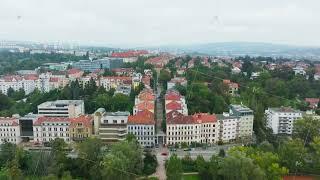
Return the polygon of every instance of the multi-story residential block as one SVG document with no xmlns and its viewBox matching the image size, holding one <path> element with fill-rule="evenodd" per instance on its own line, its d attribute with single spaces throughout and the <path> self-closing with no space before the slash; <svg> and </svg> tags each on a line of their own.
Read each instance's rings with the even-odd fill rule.
<svg viewBox="0 0 320 180">
<path fill-rule="evenodd" d="M 14 76 L 5 76 L 1 78 L 0 79 L 0 91 L 1 93 L 6 95 L 9 89 L 10 88 L 11 88 L 15 91 L 20 91 L 18 90 L 22 89 L 25 91 L 25 94 L 29 94 L 34 91 L 36 87 L 36 83 L 38 79 L 38 76 L 36 75 L 30 75 L 20 76 L 16 75 Z"/>
<path fill-rule="evenodd" d="M 291 135 L 293 131 L 293 125 L 296 120 L 302 118 L 302 112 L 289 107 L 281 107 L 279 108 L 268 108 L 265 112 L 266 117 L 267 121 L 267 126 L 272 129 L 274 135 L 275 134 L 284 134 Z"/>
<path fill-rule="evenodd" d="M 131 92 L 131 86 L 129 85 L 121 85 L 117 87 L 114 93 L 115 94 L 123 94 L 129 96 Z"/>
<path fill-rule="evenodd" d="M 76 141 L 81 141 L 91 136 L 93 132 L 92 130 L 93 128 L 93 117 L 88 115 L 83 115 L 75 118 L 71 118 L 70 121 L 70 126 L 69 128 L 70 132 L 70 136 L 71 140 Z"/>
<path fill-rule="evenodd" d="M 150 111 L 150 112 L 154 113 L 154 111 L 155 107 L 154 102 L 146 101 L 142 101 L 144 102 L 141 102 L 137 104 L 133 107 L 133 113 L 134 115 L 138 113 L 139 112 L 146 110 Z"/>
<path fill-rule="evenodd" d="M 94 114 L 94 135 L 98 137 L 104 141 L 106 143 L 110 143 L 119 141 L 124 140 L 126 135 L 127 135 L 127 128 L 128 116 L 131 114 L 128 112 L 106 112 L 104 108 L 99 108 Z"/>
<path fill-rule="evenodd" d="M 135 97 L 135 104 L 139 104 L 139 103 L 147 101 L 151 103 L 154 103 L 155 101 L 155 96 L 152 90 L 153 89 L 148 89 L 146 88 L 140 92 L 138 96 Z"/>
<path fill-rule="evenodd" d="M 68 78 L 71 80 L 73 80 L 81 78 L 84 73 L 84 72 L 79 69 L 73 68 L 74 69 L 70 69 L 66 72 L 68 73 Z"/>
<path fill-rule="evenodd" d="M 84 105 L 84 101 L 82 100 L 57 100 L 55 101 L 48 101 L 38 105 L 38 114 L 42 116 L 61 117 L 68 117 L 72 118 L 80 116 L 85 114 Z"/>
<path fill-rule="evenodd" d="M 228 91 L 230 95 L 235 96 L 237 94 L 238 94 L 239 85 L 240 84 L 236 83 L 229 81 L 231 80 L 225 79 L 223 80 L 223 84 L 227 86 L 228 87 Z"/>
<path fill-rule="evenodd" d="M 225 113 L 221 114 L 217 114 L 217 118 L 219 123 L 220 130 L 219 128 L 219 141 L 224 142 L 230 142 L 234 141 L 238 138 L 239 132 L 239 124 L 240 118 L 236 116 L 230 116 L 230 114 L 228 113 Z"/>
<path fill-rule="evenodd" d="M 135 90 L 137 87 L 139 87 L 139 86 L 142 81 L 142 74 L 140 73 L 134 73 L 132 77 L 132 85 Z"/>
<path fill-rule="evenodd" d="M 112 73 L 113 72 L 118 76 L 133 76 L 134 72 L 135 72 L 133 68 L 114 68 L 116 69 L 112 69 Z"/>
<path fill-rule="evenodd" d="M 4 143 L 5 142 L 9 142 L 14 144 L 18 144 L 21 142 L 20 129 L 19 123 L 19 119 L 14 117 L 0 117 L 0 144 Z"/>
<path fill-rule="evenodd" d="M 109 76 L 105 77 L 101 77 L 99 80 L 99 83 L 97 83 L 98 85 L 104 87 L 108 92 L 111 88 L 115 89 L 119 86 L 127 85 L 130 86 L 132 85 L 132 77 L 120 76 Z"/>
<path fill-rule="evenodd" d="M 166 141 L 168 145 L 172 145 L 177 144 L 186 143 L 190 145 L 192 143 L 205 143 L 210 144 L 218 142 L 219 129 L 219 125 L 217 122 L 216 116 L 205 113 L 199 113 L 192 115 L 186 116 L 176 111 L 172 111 L 166 115 L 167 129 L 166 135 L 167 140 Z"/>
<path fill-rule="evenodd" d="M 139 112 L 135 115 L 132 115 L 128 117 L 128 133 L 134 134 L 137 138 L 138 141 L 142 147 L 153 147 L 155 144 L 155 125 L 154 114 L 148 110 L 144 110 Z"/>
<path fill-rule="evenodd" d="M 172 89 L 177 85 L 187 86 L 187 82 L 186 78 L 182 77 L 176 77 L 167 82 L 167 89 Z"/>
<path fill-rule="evenodd" d="M 253 122 L 254 118 L 253 111 L 249 108 L 243 105 L 230 105 L 230 109 L 229 111 L 230 115 L 240 117 L 239 128 L 239 138 L 252 138 L 253 132 Z"/>
<path fill-rule="evenodd" d="M 70 125 L 70 118 L 66 117 L 40 117 L 33 123 L 34 142 L 41 143 L 49 142 L 57 138 L 63 139 L 65 142 L 69 143 L 70 141 L 70 133 L 69 129 Z"/>
</svg>

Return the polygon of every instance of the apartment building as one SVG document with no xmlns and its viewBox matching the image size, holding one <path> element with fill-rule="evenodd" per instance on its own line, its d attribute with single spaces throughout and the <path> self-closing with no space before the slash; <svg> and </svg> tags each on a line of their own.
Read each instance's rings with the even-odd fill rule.
<svg viewBox="0 0 320 180">
<path fill-rule="evenodd" d="M 138 141 L 142 147 L 153 147 L 155 144 L 155 125 L 154 114 L 151 112 L 147 110 L 143 110 L 134 115 L 129 116 L 128 119 L 128 133 L 130 133 L 136 136 Z"/>
<path fill-rule="evenodd" d="M 302 112 L 298 110 L 296 110 L 290 107 L 281 107 L 279 108 L 269 108 L 265 111 L 265 115 L 267 120 L 267 127 L 271 128 L 273 132 L 273 134 L 282 134 L 291 135 L 293 131 L 293 125 L 295 120 L 302 118 Z"/>
<path fill-rule="evenodd" d="M 239 121 L 239 138 L 252 138 L 253 132 L 253 121 L 254 119 L 253 110 L 243 105 L 230 105 L 229 111 L 230 115 L 234 116 L 238 116 L 240 118 Z"/>
<path fill-rule="evenodd" d="M 117 87 L 127 85 L 131 86 L 132 84 L 132 77 L 120 76 L 105 76 L 107 77 L 102 77 L 99 79 L 99 83 L 96 83 L 103 87 L 108 91 L 112 88 L 115 89 L 117 89 Z"/>
<path fill-rule="evenodd" d="M 11 88 L 15 91 L 20 91 L 18 90 L 22 89 L 25 91 L 25 94 L 29 94 L 35 90 L 36 89 L 36 85 L 38 78 L 38 76 L 36 75 L 27 75 L 23 76 L 15 75 L 13 76 L 5 76 L 1 78 L 0 79 L 0 92 L 3 94 L 7 95 L 9 88 Z"/>
<path fill-rule="evenodd" d="M 76 141 L 82 141 L 91 136 L 93 132 L 93 117 L 89 115 L 82 115 L 80 116 L 75 118 L 71 118 L 70 121 L 70 128 L 69 126 L 70 132 L 70 136 L 71 140 Z"/>
<path fill-rule="evenodd" d="M 168 90 L 166 94 L 165 95 L 165 110 L 166 114 L 172 111 L 177 111 L 185 115 L 188 115 L 188 110 L 184 95 L 182 97 L 179 92 L 174 90 Z"/>
<path fill-rule="evenodd" d="M 70 123 L 70 118 L 66 117 L 39 117 L 33 124 L 34 142 L 41 143 L 49 142 L 57 138 L 63 139 L 66 143 L 70 143 L 70 133 L 69 129 Z"/>
<path fill-rule="evenodd" d="M 218 129 L 219 129 L 217 121 L 216 116 L 205 113 L 198 113 L 191 115 L 186 116 L 181 113 L 177 111 L 171 111 L 166 115 L 167 129 L 166 135 L 167 140 L 166 141 L 168 145 L 173 145 L 177 144 L 186 143 L 189 145 L 194 142 L 195 143 L 203 143 L 212 144 L 217 142 L 219 133 Z"/>
<path fill-rule="evenodd" d="M 126 111 L 124 112 L 106 112 L 104 108 L 99 108 L 94 114 L 94 135 L 100 138 L 101 139 L 106 143 L 110 143 L 119 141 L 124 140 L 126 135 L 127 135 L 127 131 L 128 115 L 129 117 L 130 113 Z"/>
<path fill-rule="evenodd" d="M 231 82 L 230 80 L 226 79 L 224 79 L 223 82 L 224 85 L 228 87 L 228 93 L 232 96 L 234 96 L 238 94 L 239 84 L 237 83 Z"/>
<path fill-rule="evenodd" d="M 61 117 L 68 117 L 72 118 L 80 116 L 85 114 L 84 105 L 84 101 L 82 100 L 57 100 L 55 101 L 48 101 L 38 105 L 38 114 L 42 116 Z"/>
<path fill-rule="evenodd" d="M 239 134 L 239 126 L 240 118 L 236 116 L 232 116 L 228 113 L 224 113 L 222 114 L 218 114 L 216 115 L 218 120 L 220 129 L 219 130 L 219 141 L 224 142 L 230 142 L 234 141 L 238 138 Z"/>
<path fill-rule="evenodd" d="M 150 112 L 154 113 L 155 106 L 154 102 L 144 101 L 142 102 L 141 102 L 137 104 L 133 107 L 133 114 L 135 115 L 139 112 L 146 110 L 150 111 Z"/>
<path fill-rule="evenodd" d="M 176 77 L 167 82 L 167 89 L 172 89 L 177 85 L 187 86 L 187 82 L 186 78 L 182 77 Z"/>
<path fill-rule="evenodd" d="M 0 144 L 7 142 L 15 144 L 19 144 L 21 141 L 20 132 L 19 119 L 14 117 L 0 117 Z"/>
<path fill-rule="evenodd" d="M 135 104 L 140 104 L 138 103 L 149 101 L 147 102 L 154 103 L 156 98 L 155 97 L 154 93 L 153 93 L 152 89 L 148 89 L 146 88 L 144 89 L 140 92 L 138 96 L 135 97 Z"/>
</svg>

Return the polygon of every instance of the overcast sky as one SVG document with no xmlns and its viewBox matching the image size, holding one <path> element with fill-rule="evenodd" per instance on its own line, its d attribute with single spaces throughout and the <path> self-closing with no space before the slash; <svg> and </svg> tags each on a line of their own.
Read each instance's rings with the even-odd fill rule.
<svg viewBox="0 0 320 180">
<path fill-rule="evenodd" d="M 66 41 L 86 43 L 101 43 L 113 45 L 160 45 L 239 41 L 280 43 L 285 44 L 320 46 L 320 0 L 0 0 L 0 39 L 11 40 L 52 41 Z"/>
</svg>

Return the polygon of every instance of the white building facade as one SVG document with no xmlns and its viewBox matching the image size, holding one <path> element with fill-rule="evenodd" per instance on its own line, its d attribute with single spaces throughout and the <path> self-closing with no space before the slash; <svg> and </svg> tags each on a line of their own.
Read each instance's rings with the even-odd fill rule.
<svg viewBox="0 0 320 180">
<path fill-rule="evenodd" d="M 38 105 L 38 114 L 43 116 L 56 117 L 68 117 L 72 118 L 80 116 L 85 114 L 84 105 L 84 101 L 82 100 L 57 100 L 55 101 L 48 101 Z"/>
<path fill-rule="evenodd" d="M 15 144 L 19 144 L 21 141 L 20 132 L 19 119 L 15 118 L 7 117 L 0 117 L 0 144 L 2 144 L 5 142 L 7 142 Z"/>
<path fill-rule="evenodd" d="M 68 117 L 40 117 L 34 122 L 33 126 L 34 138 L 34 142 L 40 143 L 49 142 L 57 138 L 63 139 L 66 143 L 70 143 L 70 136 L 69 132 L 70 120 Z"/>
<path fill-rule="evenodd" d="M 271 128 L 273 132 L 273 134 L 284 134 L 291 135 L 293 131 L 293 125 L 296 120 L 302 118 L 302 112 L 291 108 L 289 107 L 283 107 L 279 108 L 269 108 L 265 111 L 265 115 L 267 120 L 267 127 Z"/>
<path fill-rule="evenodd" d="M 155 127 L 154 114 L 148 110 L 144 110 L 144 111 L 139 112 L 135 115 L 132 115 L 128 117 L 128 124 L 127 129 L 128 127 L 128 133 L 135 135 L 138 141 L 142 147 L 153 147 L 155 144 Z"/>
<path fill-rule="evenodd" d="M 230 105 L 230 112 L 229 110 L 230 115 L 239 117 L 239 137 L 242 138 L 252 138 L 253 132 L 253 123 L 254 119 L 253 110 L 243 105 Z"/>
</svg>

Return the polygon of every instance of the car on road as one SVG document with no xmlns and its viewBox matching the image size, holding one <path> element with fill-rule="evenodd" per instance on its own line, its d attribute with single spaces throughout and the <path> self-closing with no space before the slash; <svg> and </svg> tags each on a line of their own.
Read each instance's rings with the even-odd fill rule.
<svg viewBox="0 0 320 180">
<path fill-rule="evenodd" d="M 162 152 L 161 155 L 163 156 L 167 156 L 169 154 L 166 152 Z"/>
</svg>

